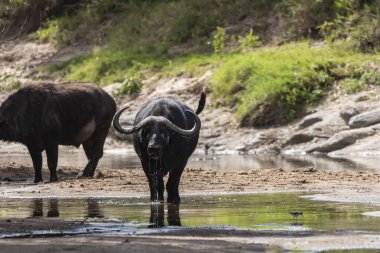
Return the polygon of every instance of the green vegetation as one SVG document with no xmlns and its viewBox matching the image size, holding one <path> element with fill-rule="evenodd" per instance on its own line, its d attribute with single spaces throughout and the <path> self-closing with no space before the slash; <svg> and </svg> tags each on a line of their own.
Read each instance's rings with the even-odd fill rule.
<svg viewBox="0 0 380 253">
<path fill-rule="evenodd" d="M 379 85 L 380 15 L 380 0 L 259 0 L 255 1 L 245 0 L 143 0 L 139 1 L 129 0 L 76 1 L 72 4 L 61 3 L 57 5 L 48 0 L 33 1 L 29 0 L 16 1 L 6 0 L 10 7 L 6 10 L 0 8 L 0 18 L 32 6 L 40 6 L 48 19 L 35 34 L 42 42 L 51 42 L 62 48 L 76 43 L 91 48 L 90 52 L 57 65 L 44 67 L 40 70 L 58 74 L 65 80 L 87 81 L 105 85 L 116 82 L 124 83 L 120 93 L 130 94 L 139 92 L 143 85 L 143 78 L 157 72 L 164 76 L 183 75 L 199 76 L 211 69 L 214 73 L 210 81 L 212 85 L 211 90 L 219 100 L 218 104 L 234 107 L 242 126 L 262 126 L 285 123 L 303 114 L 311 106 L 319 102 L 336 85 L 349 94 L 364 90 L 373 85 Z"/>
<path fill-rule="evenodd" d="M 179 63 L 178 59 L 183 59 L 192 55 L 209 54 L 213 52 L 211 41 L 212 34 L 219 25 L 220 31 L 224 32 L 223 26 L 227 26 L 231 23 L 235 23 L 249 15 L 258 15 L 259 11 L 268 12 L 275 1 L 258 1 L 253 4 L 249 0 L 231 1 L 202 0 L 180 1 L 123 1 L 110 0 L 92 2 L 75 11 L 66 12 L 57 18 L 49 20 L 45 26 L 36 33 L 40 41 L 48 41 L 56 43 L 59 48 L 73 43 L 96 44 L 95 49 L 88 55 L 76 58 L 57 66 L 50 66 L 48 70 L 59 71 L 65 80 L 79 80 L 96 82 L 103 85 L 115 82 L 123 82 L 126 74 L 130 68 L 145 70 L 159 70 L 163 68 L 169 70 L 173 62 Z M 242 47 L 247 47 L 256 37 L 241 37 Z M 243 35 L 247 34 L 253 29 L 245 26 L 240 28 Z M 259 32 L 258 28 L 253 32 Z"/>
<path fill-rule="evenodd" d="M 143 78 L 142 74 L 140 72 L 133 69 L 130 69 L 127 73 L 126 77 L 122 84 L 121 91 L 120 89 L 120 94 L 126 94 L 131 95 L 137 93 L 138 93 L 141 91 L 143 84 L 142 82 Z"/>
<path fill-rule="evenodd" d="M 239 54 L 226 57 L 223 64 L 215 72 L 212 79 L 213 92 L 228 105 L 237 108 L 237 115 L 243 126 L 262 126 L 283 123 L 293 119 L 306 110 L 308 106 L 318 102 L 335 81 L 339 80 L 348 93 L 360 91 L 370 84 L 376 85 L 380 84 L 380 73 L 368 67 L 373 61 L 380 65 L 380 58 L 376 55 L 372 56 L 345 51 L 334 47 L 324 46 L 315 48 L 307 43 L 294 43 L 278 47 L 270 47 L 247 54 Z"/>
</svg>

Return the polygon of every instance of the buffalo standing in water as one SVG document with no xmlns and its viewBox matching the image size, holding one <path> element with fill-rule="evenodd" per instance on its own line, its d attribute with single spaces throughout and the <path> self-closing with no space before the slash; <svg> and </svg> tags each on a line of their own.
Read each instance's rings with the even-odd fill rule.
<svg viewBox="0 0 380 253">
<path fill-rule="evenodd" d="M 88 83 L 64 83 L 60 84 L 46 83 L 41 83 L 24 87 L 8 97 L 0 107 L 0 139 L 5 141 L 22 143 L 26 145 L 31 156 L 35 172 L 35 183 L 42 182 L 42 151 L 46 150 L 48 166 L 50 173 L 50 181 L 58 181 L 56 172 L 58 157 L 58 145 L 71 145 L 79 147 L 82 143 L 88 162 L 81 176 L 92 178 L 99 160 L 102 156 L 104 143 L 116 109 L 116 104 L 112 97 L 94 84 Z"/>
<path fill-rule="evenodd" d="M 198 141 L 201 124 L 198 114 L 203 110 L 205 104 L 206 96 L 203 91 L 196 113 L 186 105 L 172 97 L 161 97 L 150 101 L 143 105 L 137 114 L 132 128 L 126 129 L 122 128 L 119 121 L 120 116 L 128 107 L 121 108 L 115 115 L 113 122 L 115 129 L 121 133 L 126 134 L 133 134 L 132 138 L 135 151 L 139 157 L 146 176 L 148 178 L 151 196 L 151 201 L 155 202 L 164 200 L 164 185 L 163 176 L 169 173 L 169 177 L 166 186 L 168 196 L 167 203 L 180 203 L 180 198 L 178 189 L 181 175 L 187 163 L 188 159 L 195 149 Z"/>
</svg>

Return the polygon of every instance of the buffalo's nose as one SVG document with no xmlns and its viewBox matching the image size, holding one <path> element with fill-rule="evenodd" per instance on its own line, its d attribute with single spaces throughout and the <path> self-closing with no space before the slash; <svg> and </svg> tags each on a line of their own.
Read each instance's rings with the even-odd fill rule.
<svg viewBox="0 0 380 253">
<path fill-rule="evenodd" d="M 161 146 L 156 144 L 151 144 L 153 145 L 149 145 L 147 150 L 149 155 L 156 155 L 160 153 L 161 151 Z"/>
</svg>

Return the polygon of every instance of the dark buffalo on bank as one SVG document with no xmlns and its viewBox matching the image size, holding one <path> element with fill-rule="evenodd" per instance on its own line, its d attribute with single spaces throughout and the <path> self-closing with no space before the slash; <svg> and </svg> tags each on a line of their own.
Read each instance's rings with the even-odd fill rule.
<svg viewBox="0 0 380 253">
<path fill-rule="evenodd" d="M 35 183 L 43 181 L 42 174 L 42 151 L 46 151 L 48 166 L 50 173 L 50 181 L 58 181 L 56 170 L 58 159 L 58 145 L 71 145 L 79 147 L 82 143 L 88 162 L 80 176 L 87 177 L 93 176 L 99 160 L 103 154 L 103 146 L 111 124 L 113 116 L 116 110 L 116 104 L 112 97 L 94 84 L 88 83 L 64 83 L 60 84 L 48 83 L 41 83 L 24 87 L 8 97 L 0 107 L 0 140 L 23 143 L 27 147 L 32 159 L 35 172 Z"/>
<path fill-rule="evenodd" d="M 132 139 L 135 150 L 141 161 L 142 167 L 149 182 L 151 201 L 156 202 L 162 202 L 164 199 L 164 185 L 163 176 L 169 173 L 166 189 L 168 194 L 167 203 L 180 203 L 180 198 L 178 189 L 181 175 L 187 163 L 188 159 L 197 146 L 201 124 L 198 114 L 203 110 L 205 104 L 206 96 L 203 91 L 196 113 L 185 104 L 172 97 L 161 97 L 152 100 L 143 105 L 137 114 L 133 126 L 128 129 L 121 127 L 119 120 L 120 116 L 128 107 L 121 108 L 115 115 L 113 122 L 115 129 L 121 133 L 126 134 L 132 134 Z"/>
</svg>

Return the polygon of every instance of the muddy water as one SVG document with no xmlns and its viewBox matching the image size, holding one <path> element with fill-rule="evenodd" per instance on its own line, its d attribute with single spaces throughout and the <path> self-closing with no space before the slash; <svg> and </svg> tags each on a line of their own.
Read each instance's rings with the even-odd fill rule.
<svg viewBox="0 0 380 253">
<path fill-rule="evenodd" d="M 193 229 L 201 227 L 232 229 L 238 228 L 255 230 L 282 231 L 296 232 L 301 231 L 338 231 L 342 233 L 352 233 L 367 232 L 376 233 L 380 232 L 380 217 L 374 217 L 363 215 L 363 213 L 377 211 L 376 207 L 357 205 L 338 204 L 329 202 L 320 202 L 312 201 L 298 194 L 252 194 L 250 195 L 235 195 L 200 197 L 183 197 L 183 202 L 180 206 L 163 204 L 149 204 L 148 199 L 131 198 L 127 199 L 0 199 L 0 220 L 10 220 L 18 218 L 46 220 L 54 218 L 60 218 L 67 221 L 76 221 L 83 225 L 82 229 L 68 229 L 64 231 L 44 230 L 26 231 L 35 236 L 56 233 L 60 234 L 95 233 L 122 234 L 151 233 L 164 229 L 168 231 L 182 229 Z M 20 231 L 13 233 L 0 230 L 0 237 L 15 237 L 20 236 Z M 303 213 L 297 217 L 292 216 L 294 212 Z"/>
<path fill-rule="evenodd" d="M 199 150 L 190 157 L 187 167 L 193 168 L 214 169 L 228 170 L 232 169 L 237 170 L 242 170 L 274 168 L 293 169 L 310 166 L 320 169 L 341 170 L 347 169 L 360 170 L 366 169 L 375 170 L 380 170 L 380 157 L 355 157 L 351 156 L 343 157 L 331 157 L 324 155 L 283 155 L 273 154 L 245 155 L 231 154 L 227 155 L 207 154 Z M 115 149 L 111 150 L 105 150 L 103 158 L 100 161 L 98 167 L 117 168 L 141 168 L 140 162 L 137 156 L 132 149 Z M 58 166 L 73 166 L 84 167 L 87 162 L 84 152 L 80 149 L 76 149 L 60 147 Z M 0 152 L 0 162 L 14 162 L 27 164 L 31 164 L 31 159 L 28 153 L 24 149 L 23 152 L 15 152 L 12 149 L 12 152 Z M 44 162 L 46 166 L 46 157 L 44 156 Z"/>
</svg>

